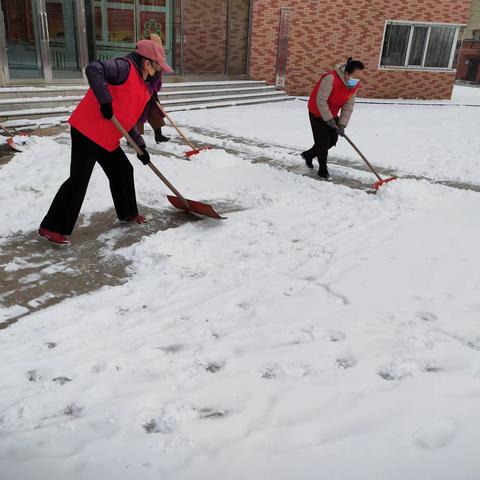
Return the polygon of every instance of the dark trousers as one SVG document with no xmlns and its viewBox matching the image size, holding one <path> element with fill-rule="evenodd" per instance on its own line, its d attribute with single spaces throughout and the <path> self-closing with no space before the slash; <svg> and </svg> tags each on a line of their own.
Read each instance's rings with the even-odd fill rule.
<svg viewBox="0 0 480 480">
<path fill-rule="evenodd" d="M 138 215 L 134 183 L 133 168 L 125 154 L 119 146 L 114 152 L 109 152 L 92 141 L 72 127 L 71 132 L 72 143 L 71 154 L 70 177 L 62 184 L 53 201 L 47 214 L 41 223 L 41 227 L 65 235 L 71 235 L 81 208 L 95 163 L 98 162 L 108 177 L 114 204 L 118 218 L 122 220 Z"/>
<path fill-rule="evenodd" d="M 165 126 L 165 122 L 164 118 L 165 118 L 163 114 L 158 107 L 154 106 L 149 108 L 147 119 L 148 122 L 151 126 L 153 130 L 155 130 L 164 126 Z M 142 135 L 144 134 L 144 123 L 140 120 L 137 124 L 137 128 L 138 132 Z"/>
<path fill-rule="evenodd" d="M 338 140 L 338 135 L 337 131 L 331 128 L 320 118 L 309 113 L 310 122 L 314 139 L 314 145 L 302 154 L 308 159 L 311 160 L 316 157 L 319 163 L 319 168 L 322 169 L 327 168 L 328 150 L 334 146 L 335 146 Z"/>
</svg>

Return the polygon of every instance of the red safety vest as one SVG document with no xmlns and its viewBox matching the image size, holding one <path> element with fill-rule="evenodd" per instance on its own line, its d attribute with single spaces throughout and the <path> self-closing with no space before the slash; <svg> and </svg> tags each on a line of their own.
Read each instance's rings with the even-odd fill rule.
<svg viewBox="0 0 480 480">
<path fill-rule="evenodd" d="M 333 117 L 337 117 L 340 110 L 350 98 L 359 89 L 359 83 L 353 88 L 348 88 L 344 83 L 336 71 L 332 70 L 324 74 L 316 84 L 309 98 L 308 107 L 310 113 L 317 117 L 321 118 L 321 114 L 318 108 L 317 101 L 317 96 L 321 82 L 326 75 L 333 75 L 333 85 L 332 90 L 327 102 Z"/>
<path fill-rule="evenodd" d="M 87 137 L 108 151 L 113 152 L 119 145 L 119 141 L 122 135 L 111 120 L 104 119 L 100 111 L 100 105 L 91 88 L 90 89 L 69 118 L 68 123 Z M 113 113 L 127 131 L 131 130 L 141 116 L 150 97 L 147 87 L 131 61 L 130 63 L 130 72 L 126 81 L 120 85 L 106 85 L 112 97 Z"/>
</svg>

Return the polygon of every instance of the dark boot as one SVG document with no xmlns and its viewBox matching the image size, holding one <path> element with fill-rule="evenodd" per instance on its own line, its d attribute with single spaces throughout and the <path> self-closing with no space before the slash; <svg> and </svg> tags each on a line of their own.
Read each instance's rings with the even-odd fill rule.
<svg viewBox="0 0 480 480">
<path fill-rule="evenodd" d="M 325 180 L 330 181 L 331 181 L 331 178 L 328 169 L 327 165 L 328 155 L 328 150 L 321 156 L 323 157 L 318 157 L 319 168 L 318 173 L 319 177 L 320 177 Z"/>
<path fill-rule="evenodd" d="M 313 169 L 313 159 L 308 156 L 307 152 L 303 152 L 300 154 L 303 159 L 304 159 L 305 163 L 308 168 Z"/>
<path fill-rule="evenodd" d="M 328 170 L 326 163 L 325 165 L 321 165 L 318 171 L 318 175 L 323 179 L 327 181 L 331 181 L 331 177 Z"/>
<path fill-rule="evenodd" d="M 155 138 L 156 143 L 167 142 L 171 139 L 170 138 L 163 135 L 162 132 L 161 128 L 158 128 L 154 130 Z"/>
</svg>

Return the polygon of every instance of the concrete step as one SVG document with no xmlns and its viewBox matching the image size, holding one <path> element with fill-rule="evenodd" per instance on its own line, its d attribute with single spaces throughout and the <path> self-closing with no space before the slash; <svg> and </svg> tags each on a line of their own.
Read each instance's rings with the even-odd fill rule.
<svg viewBox="0 0 480 480">
<path fill-rule="evenodd" d="M 66 122 L 71 113 L 74 108 L 57 108 L 55 109 L 46 109 L 30 111 L 24 111 L 19 115 L 14 115 L 3 121 L 5 126 L 16 129 L 20 129 L 27 126 L 31 128 L 39 124 L 46 124 Z M 295 97 L 290 97 L 285 94 L 272 97 L 262 97 L 250 96 L 250 98 L 237 99 L 233 99 L 226 101 L 212 101 L 208 103 L 201 103 L 189 104 L 187 103 L 168 106 L 170 112 L 205 109 L 212 108 L 221 108 L 234 106 L 238 106 L 290 101 L 295 99 Z"/>
<path fill-rule="evenodd" d="M 5 112 L 11 112 L 16 110 L 35 109 L 63 107 L 68 107 L 76 105 L 83 97 L 83 95 L 78 95 L 74 96 L 37 97 L 25 98 L 16 98 L 0 99 L 0 115 L 4 115 Z M 185 90 L 171 92 L 167 89 L 159 93 L 158 97 L 162 103 L 167 100 L 171 100 L 188 99 L 194 97 L 196 98 L 237 94 L 242 94 L 259 93 L 257 94 L 276 92 L 275 87 L 265 85 L 238 89 L 200 90 L 189 91 Z"/>
<path fill-rule="evenodd" d="M 59 97 L 82 96 L 88 89 L 88 85 L 66 85 L 62 86 L 56 85 L 51 86 L 37 87 L 8 87 L 0 88 L 0 100 L 45 97 L 49 98 L 59 96 Z M 262 87 L 266 86 L 266 82 L 262 81 L 251 81 L 247 80 L 241 81 L 220 81 L 198 82 L 169 82 L 168 80 L 163 83 L 162 92 L 167 93 L 174 92 L 208 90 L 234 90 L 248 88 Z"/>
<path fill-rule="evenodd" d="M 281 101 L 290 99 L 284 92 L 278 90 L 262 81 L 256 81 L 242 80 L 240 81 L 224 81 L 164 83 L 162 90 L 159 94 L 159 99 L 168 111 L 183 110 L 198 108 L 217 108 L 227 106 Z M 69 116 L 86 92 L 87 86 L 76 86 L 18 87 L 8 87 L 0 90 L 0 120 L 14 126 L 28 124 L 47 117 L 58 118 L 62 121 Z"/>
<path fill-rule="evenodd" d="M 269 88 L 248 93 L 229 91 L 230 94 L 196 96 L 195 92 L 191 92 L 190 96 L 170 99 L 165 100 L 161 99 L 162 103 L 168 111 L 176 110 L 180 107 L 186 107 L 181 109 L 200 108 L 226 106 L 288 100 L 289 98 L 283 91 L 279 91 Z M 3 103 L 4 106 L 13 106 L 17 107 L 5 111 L 0 103 L 0 116 L 4 122 L 26 119 L 37 119 L 52 116 L 56 116 L 69 115 L 74 109 L 80 98 L 75 99 L 71 98 L 64 103 L 53 105 L 43 99 L 33 102 L 18 101 L 14 103 Z M 34 108 L 24 108 L 32 106 Z"/>
<path fill-rule="evenodd" d="M 203 104 L 225 102 L 229 102 L 233 104 L 237 101 L 256 99 L 265 99 L 265 100 L 288 96 L 282 91 L 272 90 L 274 91 L 270 91 L 255 93 L 233 93 L 230 95 L 216 95 L 201 97 L 194 96 L 186 98 L 167 100 L 163 100 L 162 103 L 167 110 L 176 106 L 185 106 L 199 104 Z"/>
<path fill-rule="evenodd" d="M 234 106 L 251 105 L 282 102 L 294 100 L 296 98 L 290 96 L 285 95 L 267 99 L 263 98 L 253 98 L 241 100 L 225 102 L 215 102 L 203 104 L 199 103 L 194 105 L 181 105 L 173 107 L 170 111 L 174 112 L 177 111 L 196 110 L 200 109 L 217 108 L 221 108 Z"/>
</svg>

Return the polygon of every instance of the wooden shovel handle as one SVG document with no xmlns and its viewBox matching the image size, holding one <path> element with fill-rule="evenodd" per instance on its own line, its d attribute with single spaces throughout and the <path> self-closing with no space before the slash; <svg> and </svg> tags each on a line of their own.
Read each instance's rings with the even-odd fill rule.
<svg viewBox="0 0 480 480">
<path fill-rule="evenodd" d="M 173 127 L 187 144 L 194 150 L 199 150 L 193 144 L 183 133 L 177 126 L 166 111 L 165 110 L 161 104 L 157 101 L 156 104 L 162 113 L 168 120 Z"/>
<path fill-rule="evenodd" d="M 6 127 L 1 124 L 0 123 L 0 128 L 6 132 L 10 137 L 12 137 L 15 135 L 10 131 L 6 128 Z"/>
<path fill-rule="evenodd" d="M 188 202 L 160 171 L 156 166 L 150 162 L 147 164 L 151 169 L 175 195 L 179 198 L 184 202 L 186 206 L 189 206 Z M 142 155 L 144 152 L 137 144 L 126 130 L 121 124 L 115 116 L 112 116 L 112 121 L 118 129 L 127 140 L 132 147 L 138 155 Z"/>
<path fill-rule="evenodd" d="M 367 159 L 357 147 L 350 139 L 345 133 L 344 137 L 348 142 L 360 156 L 364 161 L 377 178 L 379 181 L 383 181 L 382 177 L 377 172 Z"/>
</svg>

